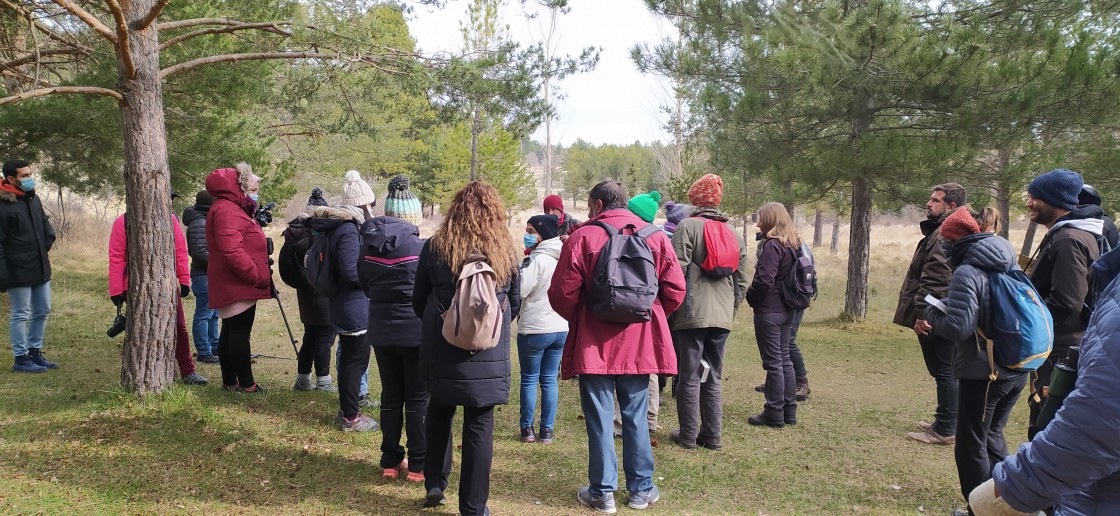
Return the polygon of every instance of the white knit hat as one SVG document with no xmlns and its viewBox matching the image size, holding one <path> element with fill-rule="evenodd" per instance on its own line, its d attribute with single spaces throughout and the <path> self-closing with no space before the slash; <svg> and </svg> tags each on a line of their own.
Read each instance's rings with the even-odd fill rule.
<svg viewBox="0 0 1120 516">
<path fill-rule="evenodd" d="M 371 188 L 361 177 L 360 173 L 356 170 L 351 170 L 346 173 L 342 193 L 339 204 L 350 206 L 365 206 L 376 202 L 376 196 Z"/>
</svg>

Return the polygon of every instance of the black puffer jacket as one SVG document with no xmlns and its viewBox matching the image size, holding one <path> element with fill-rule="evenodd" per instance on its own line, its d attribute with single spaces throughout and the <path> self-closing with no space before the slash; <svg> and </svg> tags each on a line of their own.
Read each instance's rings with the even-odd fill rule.
<svg viewBox="0 0 1120 516">
<path fill-rule="evenodd" d="M 413 311 L 412 300 L 419 256 L 425 242 L 419 238 L 419 229 L 414 225 L 402 219 L 387 216 L 375 218 L 365 222 L 361 229 L 362 244 L 359 268 L 359 279 L 369 299 L 369 327 L 378 331 L 368 333 L 367 341 L 374 347 L 385 346 L 415 347 L 420 345 L 421 320 Z"/>
<path fill-rule="evenodd" d="M 205 228 L 206 218 L 211 205 L 200 205 L 196 204 L 185 209 L 183 213 L 182 222 L 186 227 L 186 237 L 188 253 L 191 258 L 190 275 L 193 277 L 207 274 L 207 268 L 209 252 L 206 243 Z"/>
<path fill-rule="evenodd" d="M 511 371 L 510 356 L 510 326 L 512 318 L 517 316 L 520 310 L 520 279 L 515 270 L 508 283 L 497 292 L 499 301 L 508 298 L 508 307 L 504 315 L 501 336 L 497 346 L 491 349 L 474 353 L 452 346 L 442 336 L 442 308 L 450 307 L 458 274 L 431 250 L 429 239 L 420 254 L 412 303 L 415 315 L 422 318 L 420 366 L 423 382 L 435 403 L 479 407 L 508 403 Z"/>
<path fill-rule="evenodd" d="M 48 254 L 53 245 L 56 235 L 37 195 L 32 191 L 21 196 L 5 189 L 0 189 L 0 291 L 6 291 L 11 288 L 35 286 L 51 280 L 51 267 Z"/>
<path fill-rule="evenodd" d="M 358 230 L 358 219 L 354 214 L 344 209 L 329 207 L 318 207 L 310 213 L 309 228 L 317 234 L 326 234 L 329 239 L 329 251 L 339 282 L 335 295 L 328 297 L 328 303 L 331 323 L 336 333 L 343 334 L 356 333 L 367 329 L 368 309 L 368 300 L 359 281 L 357 268 L 360 257 L 359 252 L 360 244 Z"/>
<path fill-rule="evenodd" d="M 954 269 L 947 295 L 942 301 L 947 310 L 943 312 L 934 306 L 927 306 L 924 316 L 937 334 L 951 341 L 958 343 L 954 363 L 956 378 L 974 380 L 987 380 L 990 370 L 985 342 L 976 336 L 976 328 L 990 328 L 991 310 L 990 282 L 989 275 L 995 272 L 1005 273 L 1018 268 L 1013 248 L 1007 240 L 989 233 L 980 233 L 962 238 L 953 245 L 950 261 Z M 997 364 L 998 379 L 1005 380 L 1023 377 L 1025 372 L 1009 370 Z"/>
<path fill-rule="evenodd" d="M 307 283 L 302 263 L 310 243 L 311 231 L 307 224 L 310 216 L 302 213 L 290 222 L 282 235 L 284 240 L 278 256 L 278 266 L 282 278 L 293 276 L 303 281 L 298 287 L 289 283 L 296 290 L 300 319 L 303 324 L 311 326 L 331 324 L 328 300 L 319 294 Z M 286 270 L 290 265 L 295 270 Z M 292 260 L 287 259 L 290 253 Z"/>
</svg>

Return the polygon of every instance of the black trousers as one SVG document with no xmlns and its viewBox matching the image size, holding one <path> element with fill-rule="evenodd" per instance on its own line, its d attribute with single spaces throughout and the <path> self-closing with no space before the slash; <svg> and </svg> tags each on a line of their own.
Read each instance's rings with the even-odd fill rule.
<svg viewBox="0 0 1120 516">
<path fill-rule="evenodd" d="M 255 318 L 255 304 L 244 312 L 228 318 L 223 319 L 219 339 L 219 350 L 220 366 L 223 384 L 227 386 L 239 385 L 244 388 L 251 388 L 255 383 L 252 371 L 252 365 L 250 342 L 251 333 Z"/>
<path fill-rule="evenodd" d="M 939 435 L 944 436 L 953 436 L 956 430 L 958 393 L 958 385 L 953 365 L 956 343 L 931 333 L 927 335 L 918 337 L 927 371 L 935 381 L 937 405 L 931 429 Z"/>
<path fill-rule="evenodd" d="M 761 415 L 772 421 L 780 421 L 796 418 L 796 380 L 789 350 L 789 342 L 793 310 L 780 313 L 754 314 L 755 335 L 766 377 L 764 395 L 766 401 Z"/>
<path fill-rule="evenodd" d="M 373 348 L 382 386 L 381 395 L 380 421 L 383 438 L 380 463 L 382 468 L 393 468 L 405 458 L 405 447 L 401 446 L 402 425 L 405 431 L 409 463 L 408 470 L 414 472 L 423 472 L 427 453 L 425 422 L 429 400 L 429 395 L 419 377 L 418 355 L 419 347 L 382 346 Z"/>
<path fill-rule="evenodd" d="M 464 516 L 482 515 L 485 511 L 490 489 L 490 476 L 493 454 L 494 406 L 480 407 L 464 407 L 462 446 L 462 459 L 459 492 L 459 511 Z M 457 409 L 456 405 L 442 405 L 433 400 L 428 406 L 426 427 L 429 456 L 424 469 L 426 489 L 439 488 L 446 491 L 452 462 L 451 426 Z"/>
<path fill-rule="evenodd" d="M 350 336 L 340 334 L 339 339 L 341 354 L 338 366 L 338 382 L 340 410 L 344 417 L 352 420 L 359 412 L 359 394 L 361 377 L 368 367 L 370 356 L 370 346 L 366 341 L 364 335 Z"/>
<path fill-rule="evenodd" d="M 333 328 L 329 325 L 305 325 L 302 343 L 297 356 L 297 374 L 311 374 L 313 364 L 316 376 L 326 376 L 330 374 L 331 347 L 334 339 Z"/>
<path fill-rule="evenodd" d="M 1004 431 L 1009 416 L 1025 385 L 1026 379 L 1021 377 L 1016 379 L 990 381 L 986 380 L 958 380 L 958 416 L 956 422 L 956 441 L 954 452 L 961 490 L 966 501 L 973 489 L 991 478 L 993 467 L 1007 456 L 1007 448 Z"/>
<path fill-rule="evenodd" d="M 730 331 L 722 328 L 699 328 L 672 332 L 678 363 L 679 381 L 676 396 L 681 439 L 689 443 L 699 440 L 708 442 L 719 440 L 722 434 L 722 376 L 725 347 Z M 708 363 L 711 369 L 705 383 L 700 381 L 703 371 L 701 359 Z"/>
</svg>

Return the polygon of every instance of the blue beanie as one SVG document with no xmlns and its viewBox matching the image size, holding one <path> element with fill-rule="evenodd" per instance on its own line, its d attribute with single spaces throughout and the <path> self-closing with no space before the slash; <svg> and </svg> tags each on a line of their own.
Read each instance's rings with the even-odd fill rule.
<svg viewBox="0 0 1120 516">
<path fill-rule="evenodd" d="M 1035 198 L 1043 201 L 1053 207 L 1069 211 L 1074 210 L 1078 204 L 1078 197 L 1081 192 L 1084 182 L 1081 175 L 1067 169 L 1055 169 L 1041 175 L 1033 180 L 1028 187 L 1028 194 Z"/>
</svg>

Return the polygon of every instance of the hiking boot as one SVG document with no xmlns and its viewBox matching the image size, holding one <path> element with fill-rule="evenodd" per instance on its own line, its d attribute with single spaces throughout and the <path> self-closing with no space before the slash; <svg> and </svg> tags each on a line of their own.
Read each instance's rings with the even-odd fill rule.
<svg viewBox="0 0 1120 516">
<path fill-rule="evenodd" d="M 765 383 L 755 386 L 754 389 L 755 391 L 760 393 L 764 393 L 765 391 Z"/>
<path fill-rule="evenodd" d="M 422 483 L 426 480 L 423 472 L 418 472 L 408 471 L 406 477 L 406 481 L 416 483 Z"/>
<path fill-rule="evenodd" d="M 375 431 L 379 430 L 379 426 L 377 422 L 369 418 L 359 411 L 354 418 L 348 419 L 340 412 L 337 416 L 339 428 L 345 432 L 356 432 Z"/>
<path fill-rule="evenodd" d="M 722 449 L 721 439 L 719 437 L 711 438 L 706 439 L 698 437 L 696 440 L 696 446 L 714 451 L 721 451 Z"/>
<path fill-rule="evenodd" d="M 395 479 L 398 477 L 400 470 L 407 470 L 408 464 L 407 459 L 403 459 L 400 463 L 396 465 L 391 468 L 383 468 L 383 477 L 389 479 Z"/>
<path fill-rule="evenodd" d="M 56 369 L 59 367 L 57 363 L 46 360 L 44 356 L 39 348 L 30 348 L 28 357 L 29 356 L 33 363 L 41 367 L 49 369 Z"/>
<path fill-rule="evenodd" d="M 552 444 L 554 436 L 554 432 L 552 428 L 542 427 L 540 431 L 539 437 L 538 441 L 542 444 Z"/>
<path fill-rule="evenodd" d="M 331 392 L 337 392 L 337 388 L 332 384 L 332 379 L 331 375 L 325 375 L 323 376 L 317 376 L 316 379 L 315 389 L 320 391 Z"/>
<path fill-rule="evenodd" d="M 182 383 L 188 385 L 208 385 L 208 379 L 207 379 L 196 372 L 192 372 L 190 375 L 184 376 L 181 380 Z"/>
<path fill-rule="evenodd" d="M 643 510 L 649 507 L 650 504 L 658 501 L 660 497 L 658 487 L 657 489 L 656 485 L 647 490 L 636 493 L 631 493 L 627 506 L 632 509 L 639 510 Z"/>
<path fill-rule="evenodd" d="M 207 355 L 198 355 L 196 359 L 196 363 L 215 364 L 220 364 L 220 360 L 218 356 L 211 354 Z"/>
<path fill-rule="evenodd" d="M 13 368 L 13 372 L 34 373 L 43 373 L 47 371 L 47 368 L 34 363 L 28 355 L 15 357 Z"/>
<path fill-rule="evenodd" d="M 589 486 L 582 486 L 577 493 L 577 498 L 581 505 L 592 509 L 597 512 L 611 514 L 617 513 L 617 510 L 613 493 L 605 493 L 598 497 L 593 497 L 589 491 Z"/>
<path fill-rule="evenodd" d="M 432 487 L 427 493 L 422 506 L 429 508 L 447 504 L 446 499 L 444 495 L 443 490 L 437 487 Z"/>
<path fill-rule="evenodd" d="M 772 420 L 760 414 L 748 416 L 748 424 L 755 426 L 766 426 L 774 428 L 782 428 L 786 425 L 784 420 Z"/>
<path fill-rule="evenodd" d="M 266 395 L 267 391 L 262 387 L 258 384 L 254 382 L 252 386 L 248 388 L 242 387 L 240 388 L 240 392 L 247 394 L 260 395 Z"/>
<path fill-rule="evenodd" d="M 380 407 L 381 405 L 380 401 L 374 400 L 367 395 L 361 395 L 358 400 L 358 405 L 361 407 L 373 409 Z"/>
<path fill-rule="evenodd" d="M 935 432 L 932 427 L 923 432 L 911 432 L 907 433 L 907 437 L 928 444 L 947 445 L 951 445 L 955 444 L 955 436 L 943 436 Z"/>
<path fill-rule="evenodd" d="M 797 401 L 806 401 L 809 397 L 812 391 L 808 384 L 807 377 L 801 376 L 803 377 L 796 377 L 796 388 L 797 388 L 795 397 Z"/>
<path fill-rule="evenodd" d="M 697 446 L 697 442 L 687 442 L 681 437 L 679 429 L 672 429 L 669 433 L 669 437 L 670 441 L 687 450 L 694 450 Z"/>
<path fill-rule="evenodd" d="M 292 390 L 303 392 L 312 391 L 316 390 L 316 386 L 312 383 L 310 374 L 297 374 L 296 380 Z"/>
<path fill-rule="evenodd" d="M 924 432 L 925 431 L 932 427 L 932 424 L 926 421 L 922 420 L 918 421 L 916 425 L 918 429 Z"/>
<path fill-rule="evenodd" d="M 525 427 L 521 429 L 521 437 L 520 439 L 522 443 L 532 443 L 536 441 L 535 433 L 532 427 Z"/>
</svg>

